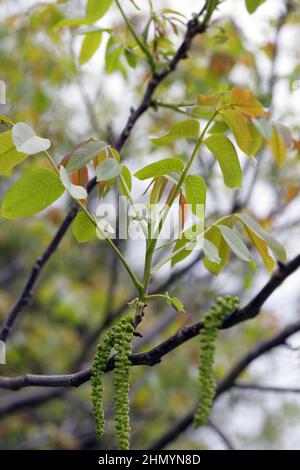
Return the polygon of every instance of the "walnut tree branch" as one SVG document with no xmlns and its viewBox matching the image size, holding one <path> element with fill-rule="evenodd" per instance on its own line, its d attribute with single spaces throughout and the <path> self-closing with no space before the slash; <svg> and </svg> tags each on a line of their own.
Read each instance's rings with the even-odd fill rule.
<svg viewBox="0 0 300 470">
<path fill-rule="evenodd" d="M 288 277 L 300 267 L 300 254 L 285 265 L 280 265 L 277 270 L 266 284 L 250 302 L 242 308 L 235 311 L 226 319 L 221 328 L 226 329 L 249 319 L 253 318 L 258 315 L 262 306 L 270 296 L 284 281 Z M 45 375 L 27 374 L 13 378 L 7 377 L 0 377 L 0 388 L 15 390 L 29 386 L 56 387 L 66 386 L 67 387 L 77 387 L 89 380 L 91 376 L 91 366 L 73 374 L 57 375 Z M 130 355 L 130 359 L 133 366 L 142 365 L 152 366 L 160 362 L 163 357 L 187 341 L 198 335 L 203 325 L 201 321 L 192 325 L 182 327 L 172 336 L 154 348 L 147 352 Z M 112 357 L 108 362 L 106 372 L 111 371 L 114 367 L 114 358 Z"/>
</svg>

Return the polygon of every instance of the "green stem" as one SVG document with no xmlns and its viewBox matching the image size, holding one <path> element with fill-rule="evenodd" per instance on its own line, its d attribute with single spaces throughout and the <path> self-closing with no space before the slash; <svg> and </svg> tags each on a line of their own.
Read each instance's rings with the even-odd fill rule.
<svg viewBox="0 0 300 470">
<path fill-rule="evenodd" d="M 147 58 L 149 64 L 154 74 L 156 67 L 152 55 L 147 47 L 143 43 L 135 31 L 130 21 L 127 17 L 119 1 L 120 0 L 116 0 L 116 3 L 119 10 L 131 34 L 142 51 L 143 51 Z"/>
<path fill-rule="evenodd" d="M 219 112 L 223 108 L 221 108 L 214 111 L 214 112 L 206 124 L 197 142 L 186 166 L 183 171 L 170 199 L 169 203 L 162 215 L 157 228 L 154 234 L 153 238 L 149 244 L 146 252 L 144 274 L 144 288 L 146 293 L 151 277 L 151 272 L 152 260 L 156 245 L 164 223 L 173 203 L 178 195 L 181 189 L 182 185 L 193 162 L 202 143 L 206 133 L 209 127 Z"/>
<path fill-rule="evenodd" d="M 148 294 L 144 296 L 145 300 L 160 298 L 166 300 L 164 299 L 169 299 L 169 296 L 168 296 L 164 294 L 149 294 L 148 296 Z"/>
</svg>

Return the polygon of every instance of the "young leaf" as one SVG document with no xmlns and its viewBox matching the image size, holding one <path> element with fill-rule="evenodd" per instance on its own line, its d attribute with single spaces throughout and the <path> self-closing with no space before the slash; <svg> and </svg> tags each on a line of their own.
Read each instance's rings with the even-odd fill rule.
<svg viewBox="0 0 300 470">
<path fill-rule="evenodd" d="M 246 155 L 250 156 L 252 151 L 252 146 L 253 144 L 252 137 L 247 119 L 242 113 L 233 109 L 223 110 L 221 113 L 225 121 L 231 129 L 234 136 L 239 147 Z"/>
<path fill-rule="evenodd" d="M 173 125 L 172 126 L 168 133 L 160 137 L 151 139 L 152 143 L 156 145 L 166 145 L 179 139 L 186 138 L 198 138 L 200 130 L 200 125 L 198 121 L 193 119 L 189 119 L 184 121 L 178 122 Z"/>
<path fill-rule="evenodd" d="M 164 177 L 159 177 L 154 180 L 153 179 L 154 183 L 150 194 L 149 200 L 150 204 L 157 204 L 159 203 L 168 184 L 168 179 Z"/>
<path fill-rule="evenodd" d="M 180 232 L 184 229 L 185 221 L 186 223 L 187 213 L 187 202 L 185 197 L 182 192 L 180 192 L 179 197 L 179 228 Z"/>
<path fill-rule="evenodd" d="M 250 230 L 248 226 L 245 226 L 245 229 L 249 237 L 253 244 L 257 249 L 266 267 L 269 272 L 272 272 L 276 264 L 273 258 L 269 255 L 267 243 L 259 237 L 252 231 Z"/>
<path fill-rule="evenodd" d="M 113 0 L 88 0 L 87 2 L 86 13 L 86 17 L 88 20 L 93 22 L 103 17 L 110 8 Z"/>
<path fill-rule="evenodd" d="M 228 245 L 236 256 L 243 260 L 248 262 L 253 263 L 251 259 L 251 255 L 247 247 L 238 234 L 235 232 L 230 228 L 224 225 L 218 224 L 216 227 L 220 230 L 223 237 Z"/>
<path fill-rule="evenodd" d="M 107 158 L 101 163 L 96 167 L 96 171 L 97 181 L 108 181 L 120 175 L 122 171 L 123 166 L 117 163 L 114 159 L 110 158 Z"/>
<path fill-rule="evenodd" d="M 102 37 L 102 32 L 90 32 L 86 34 L 81 47 L 79 58 L 79 63 L 82 65 L 91 59 L 99 47 L 101 43 Z"/>
<path fill-rule="evenodd" d="M 132 181 L 131 174 L 128 168 L 124 165 L 122 169 L 122 170 L 121 174 L 129 191 L 131 191 L 132 187 Z M 122 180 L 120 178 L 119 183 L 119 188 L 122 195 L 126 196 L 127 194 L 127 193 L 123 184 Z"/>
<path fill-rule="evenodd" d="M 214 122 L 214 124 L 209 128 L 208 133 L 211 134 L 216 134 L 223 133 L 229 130 L 229 128 L 226 123 L 221 121 L 216 121 L 218 122 Z"/>
<path fill-rule="evenodd" d="M 16 150 L 15 146 L 12 140 L 12 130 L 0 133 L 0 175 L 6 172 L 27 158 L 27 155 L 20 153 Z"/>
<path fill-rule="evenodd" d="M 224 268 L 228 262 L 230 255 L 230 249 L 226 242 L 222 236 L 220 231 L 214 226 L 212 226 L 205 236 L 205 241 L 209 241 L 216 247 L 219 257 L 220 261 L 215 261 L 211 260 L 205 255 L 203 262 L 206 268 L 214 275 L 218 275 Z M 225 221 L 222 223 L 226 223 Z"/>
<path fill-rule="evenodd" d="M 270 147 L 274 158 L 278 166 L 281 167 L 283 166 L 286 160 L 286 148 L 285 143 L 283 139 L 277 130 L 275 126 L 273 126 L 273 129 L 272 136 L 269 142 Z"/>
<path fill-rule="evenodd" d="M 251 14 L 255 12 L 258 7 L 266 1 L 267 0 L 246 0 L 246 7 L 249 13 Z"/>
<path fill-rule="evenodd" d="M 183 161 L 178 158 L 168 158 L 150 164 L 135 173 L 135 177 L 141 180 L 147 180 L 145 179 L 155 178 L 166 175 L 173 172 L 178 173 L 182 171 L 184 167 Z"/>
<path fill-rule="evenodd" d="M 239 111 L 253 117 L 261 116 L 264 112 L 263 108 L 261 104 L 254 96 L 250 90 L 246 89 L 233 88 L 230 95 L 230 102 L 233 107 Z"/>
<path fill-rule="evenodd" d="M 263 143 L 263 138 L 260 132 L 259 132 L 254 124 L 255 123 L 250 122 L 249 124 L 249 128 L 251 133 L 252 141 L 251 154 L 255 156 L 257 156 L 258 153 Z"/>
<path fill-rule="evenodd" d="M 269 121 L 263 116 L 262 116 L 258 118 L 254 118 L 252 121 L 255 127 L 261 135 L 265 140 L 269 140 L 271 138 L 272 134 L 272 127 Z"/>
<path fill-rule="evenodd" d="M 93 21 L 86 18 L 66 18 L 64 19 L 63 19 L 57 23 L 56 23 L 54 27 L 53 26 L 54 31 L 57 31 L 64 28 L 72 28 L 77 27 L 83 25 L 90 25 Z"/>
<path fill-rule="evenodd" d="M 105 142 L 98 140 L 91 139 L 82 143 L 82 145 L 76 147 L 76 149 L 72 151 L 68 154 L 68 158 L 67 169 L 70 172 L 77 170 L 81 168 L 86 165 L 101 152 L 105 151 L 107 146 Z"/>
<path fill-rule="evenodd" d="M 72 232 L 76 239 L 78 243 L 82 243 L 87 242 L 93 238 L 96 234 L 96 229 L 93 223 L 92 222 L 84 212 L 79 212 L 76 217 L 73 223 L 72 228 Z"/>
<path fill-rule="evenodd" d="M 204 240 L 203 247 L 203 251 L 206 258 L 208 260 L 214 263 L 220 264 L 221 263 L 221 259 L 219 256 L 218 251 L 216 247 L 209 239 L 205 238 Z"/>
<path fill-rule="evenodd" d="M 284 142 L 287 149 L 291 147 L 293 139 L 292 136 L 290 129 L 284 125 L 278 122 L 276 122 L 275 125 L 277 131 L 282 138 Z"/>
<path fill-rule="evenodd" d="M 193 250 L 199 243 L 192 241 L 195 237 L 203 232 L 203 225 L 199 224 L 189 228 L 182 233 L 180 238 L 177 240 L 173 249 L 173 253 L 182 248 L 187 247 L 181 251 L 174 256 L 171 261 L 171 265 L 172 267 L 186 258 L 193 253 Z"/>
<path fill-rule="evenodd" d="M 36 135 L 32 128 L 28 124 L 21 122 L 15 125 L 12 130 L 12 139 L 17 150 L 17 151 L 25 154 L 30 155 L 36 154 L 46 150 L 51 147 L 51 141 L 48 139 L 42 138 Z"/>
<path fill-rule="evenodd" d="M 227 137 L 222 134 L 214 134 L 209 137 L 204 141 L 207 147 L 214 155 L 218 161 L 222 172 L 225 184 L 230 188 L 240 187 L 242 183 L 242 172 L 238 158 L 237 153 L 233 144 Z"/>
<path fill-rule="evenodd" d="M 199 106 L 211 107 L 215 108 L 219 103 L 220 99 L 220 96 L 214 95 L 209 96 L 203 95 L 198 95 L 197 98 L 197 102 Z"/>
<path fill-rule="evenodd" d="M 79 200 L 83 200 L 87 199 L 88 195 L 86 189 L 83 187 L 78 185 L 72 184 L 70 177 L 67 171 L 62 164 L 60 167 L 60 179 L 62 184 L 67 191 L 68 191 L 72 198 Z"/>
<path fill-rule="evenodd" d="M 262 228 L 256 221 L 252 219 L 249 215 L 241 213 L 237 213 L 233 216 L 256 235 L 267 243 L 268 246 L 274 254 L 275 258 L 284 263 L 285 263 L 287 258 L 285 250 L 281 244 L 272 236 L 264 230 Z"/>
<path fill-rule="evenodd" d="M 112 73 L 120 68 L 120 57 L 124 50 L 124 46 L 122 43 L 118 42 L 112 37 L 108 41 L 105 54 L 105 63 L 106 73 L 108 74 Z"/>
<path fill-rule="evenodd" d="M 96 234 L 99 239 L 103 240 L 109 237 L 110 239 L 111 237 L 111 236 L 115 234 L 115 230 L 114 229 L 107 220 L 103 219 L 101 219 L 97 221 L 97 223 Z"/>
<path fill-rule="evenodd" d="M 182 302 L 179 298 L 175 297 L 169 297 L 167 301 L 168 304 L 174 308 L 177 312 L 181 313 L 185 313 L 185 311 L 184 306 Z"/>
<path fill-rule="evenodd" d="M 191 174 L 186 177 L 184 185 L 185 185 L 185 190 L 187 202 L 191 207 L 192 212 L 197 215 L 201 217 L 201 209 L 204 205 L 204 212 L 205 214 L 206 194 L 206 186 L 204 181 L 201 176 L 193 175 Z M 199 207 L 197 211 L 197 206 Z M 201 205 L 200 210 L 199 209 Z"/>
<path fill-rule="evenodd" d="M 51 170 L 47 169 L 36 169 L 26 174 L 9 188 L 5 195 L 2 205 L 2 216 L 9 219 L 29 217 L 43 210 L 59 198 L 64 193 L 64 188 L 57 174 Z"/>
</svg>

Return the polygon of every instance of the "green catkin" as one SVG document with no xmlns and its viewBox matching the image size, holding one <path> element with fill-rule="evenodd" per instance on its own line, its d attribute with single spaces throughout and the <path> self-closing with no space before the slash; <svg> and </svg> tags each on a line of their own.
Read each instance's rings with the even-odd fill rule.
<svg viewBox="0 0 300 470">
<path fill-rule="evenodd" d="M 194 419 L 195 428 L 206 424 L 211 409 L 215 394 L 216 384 L 216 380 L 214 374 L 214 360 L 217 338 L 219 329 L 226 317 L 234 311 L 239 305 L 239 298 L 226 295 L 227 296 L 217 298 L 216 303 L 212 305 L 209 311 L 204 318 L 204 324 L 199 336 L 200 340 L 200 357 L 199 368 L 198 391 L 198 403 Z"/>
<path fill-rule="evenodd" d="M 111 353 L 113 347 L 114 341 L 114 327 L 104 335 L 102 342 L 98 344 L 97 351 L 94 358 L 92 368 L 91 389 L 93 413 L 95 422 L 96 432 L 99 437 L 103 436 L 105 429 L 105 420 L 103 402 L 103 381 L 104 371 Z"/>
<path fill-rule="evenodd" d="M 129 359 L 132 349 L 132 341 L 134 330 L 132 317 L 128 316 L 120 321 L 115 330 L 115 341 L 114 346 L 116 351 L 114 375 L 115 399 L 116 426 L 118 443 L 121 450 L 128 450 L 130 447 L 130 431 L 129 408 L 129 383 L 131 368 L 131 363 Z"/>
<path fill-rule="evenodd" d="M 103 402 L 103 377 L 106 366 L 113 349 L 115 350 L 114 386 L 115 390 L 115 405 L 116 417 L 115 415 L 118 442 L 121 450 L 128 450 L 130 439 L 129 404 L 129 381 L 130 377 L 131 363 L 128 357 L 131 353 L 132 347 L 132 340 L 134 331 L 133 320 L 133 316 L 131 315 L 121 319 L 119 323 L 113 326 L 106 334 L 98 345 L 96 354 L 93 361 L 91 385 L 92 389 L 92 401 L 96 432 L 99 437 L 103 436 L 105 429 L 105 420 Z"/>
</svg>

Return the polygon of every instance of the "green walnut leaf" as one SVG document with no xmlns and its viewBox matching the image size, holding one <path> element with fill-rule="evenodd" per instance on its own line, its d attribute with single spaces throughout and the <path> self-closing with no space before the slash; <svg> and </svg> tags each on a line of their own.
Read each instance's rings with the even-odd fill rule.
<svg viewBox="0 0 300 470">
<path fill-rule="evenodd" d="M 246 155 L 250 156 L 252 152 L 252 147 L 253 143 L 249 125 L 247 119 L 243 114 L 236 110 L 232 109 L 222 111 L 222 115 L 225 121 L 231 129 L 237 143 L 239 147 Z"/>
<path fill-rule="evenodd" d="M 101 43 L 102 37 L 102 32 L 96 31 L 92 32 L 86 33 L 84 40 L 83 40 L 79 56 L 79 62 L 82 66 L 84 64 L 91 59 L 99 47 Z"/>
<path fill-rule="evenodd" d="M 246 0 L 246 5 L 247 11 L 251 14 L 255 12 L 258 7 L 266 1 L 267 0 Z"/>
<path fill-rule="evenodd" d="M 204 210 L 205 212 L 206 196 L 206 185 L 204 181 L 201 176 L 191 174 L 186 177 L 184 185 L 185 185 L 185 191 L 187 203 L 191 206 L 191 209 L 194 214 L 201 216 L 201 212 L 200 208 L 204 206 Z"/>
<path fill-rule="evenodd" d="M 248 262 L 253 266 L 255 266 L 251 259 L 251 255 L 247 247 L 243 241 L 237 233 L 230 228 L 222 224 L 216 226 L 220 231 L 224 239 L 235 255 L 241 259 Z"/>
<path fill-rule="evenodd" d="M 150 139 L 156 145 L 166 145 L 179 139 L 186 138 L 191 138 L 193 139 L 198 138 L 200 131 L 200 125 L 198 121 L 193 119 L 187 120 L 175 123 L 171 128 L 168 133 L 160 137 Z"/>
<path fill-rule="evenodd" d="M 26 154 L 18 152 L 16 149 L 12 139 L 12 130 L 0 133 L 0 175 L 6 172 L 12 168 L 20 163 L 28 157 Z"/>
<path fill-rule="evenodd" d="M 226 136 L 222 134 L 214 134 L 209 137 L 205 140 L 205 144 L 210 151 L 211 151 L 218 161 L 222 172 L 225 184 L 230 188 L 236 188 L 241 186 L 242 182 L 242 172 L 236 150 L 234 146 L 230 140 Z"/>
<path fill-rule="evenodd" d="M 96 171 L 97 181 L 108 181 L 120 175 L 122 171 L 123 166 L 117 163 L 114 159 L 110 158 L 107 158 L 96 167 Z"/>
<path fill-rule="evenodd" d="M 233 216 L 241 222 L 247 228 L 266 243 L 272 252 L 275 258 L 284 263 L 287 259 L 287 256 L 285 250 L 281 244 L 272 236 L 268 233 L 254 220 L 247 214 L 238 213 Z"/>
<path fill-rule="evenodd" d="M 182 171 L 184 167 L 183 161 L 178 158 L 168 158 L 150 164 L 138 171 L 133 175 L 140 180 L 147 180 L 145 179 L 155 178 L 166 175 L 173 172 L 178 173 Z"/>
<path fill-rule="evenodd" d="M 92 159 L 105 150 L 107 146 L 105 142 L 98 140 L 91 139 L 85 142 L 80 145 L 76 146 L 76 148 L 68 154 L 69 158 L 68 162 L 67 167 L 68 172 L 72 172 L 72 171 L 80 169 L 89 163 Z"/>
<path fill-rule="evenodd" d="M 216 247 L 211 241 L 206 238 L 205 237 L 203 244 L 203 252 L 207 260 L 213 263 L 221 264 L 221 259 L 218 253 L 218 249 Z"/>
<path fill-rule="evenodd" d="M 23 153 L 27 155 L 33 155 L 45 151 L 50 148 L 51 144 L 51 140 L 37 136 L 34 131 L 27 123 L 20 122 L 13 126 L 12 133 L 12 139 L 17 150 L 19 152 Z"/>
<path fill-rule="evenodd" d="M 211 257 L 205 255 L 203 261 L 206 268 L 214 275 L 218 275 L 224 268 L 227 264 L 229 260 L 230 254 L 230 249 L 228 245 L 222 236 L 220 231 L 216 226 L 212 226 L 205 236 L 205 242 L 208 241 L 212 243 L 216 248 L 220 259 L 216 260 L 211 259 Z M 204 250 L 205 244 L 203 247 L 203 252 Z M 229 221 L 226 223 L 230 223 Z M 223 223 L 227 222 L 225 221 Z"/>
<path fill-rule="evenodd" d="M 113 2 L 113 0 L 88 0 L 86 10 L 86 17 L 89 21 L 93 21 L 93 22 L 103 17 L 110 8 Z"/>
<path fill-rule="evenodd" d="M 83 212 L 79 212 L 76 217 L 73 223 L 72 228 L 72 232 L 78 242 L 81 243 L 87 242 L 96 236 L 96 229 L 94 225 L 87 215 Z"/>
<path fill-rule="evenodd" d="M 36 169 L 26 174 L 9 188 L 5 195 L 2 205 L 2 216 L 9 219 L 29 217 L 45 209 L 60 197 L 65 190 L 58 175 L 50 169 Z"/>
<path fill-rule="evenodd" d="M 119 188 L 122 195 L 126 196 L 127 194 L 127 192 L 124 185 L 125 184 L 128 190 L 131 191 L 132 187 L 132 179 L 131 174 L 128 168 L 124 165 L 120 176 L 119 184 Z"/>
<path fill-rule="evenodd" d="M 183 304 L 181 300 L 179 298 L 175 297 L 170 297 L 167 299 L 167 303 L 174 308 L 177 312 L 181 313 L 185 313 L 185 309 Z"/>
</svg>

